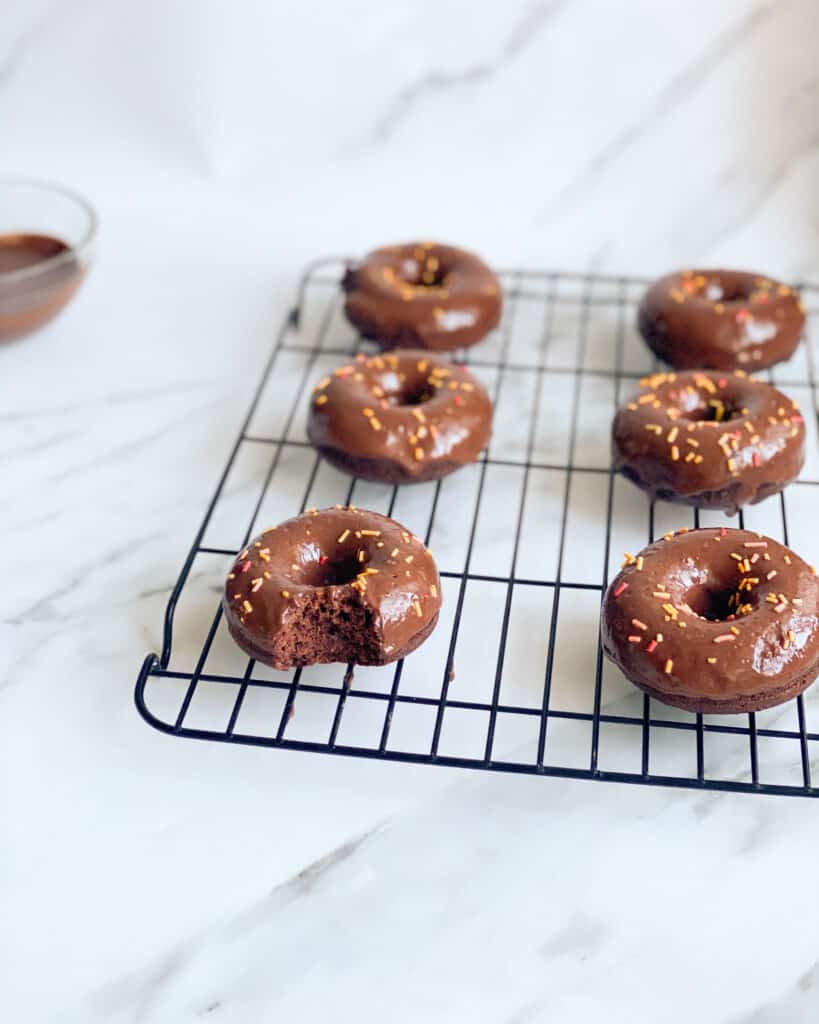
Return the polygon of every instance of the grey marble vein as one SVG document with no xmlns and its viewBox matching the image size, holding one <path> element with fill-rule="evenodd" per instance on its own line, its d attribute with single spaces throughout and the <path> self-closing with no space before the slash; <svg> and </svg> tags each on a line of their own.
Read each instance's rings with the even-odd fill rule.
<svg viewBox="0 0 819 1024">
<path fill-rule="evenodd" d="M 11 617 L 1 621 L 8 625 L 21 625 L 31 622 L 49 622 L 62 618 L 55 606 L 56 602 L 74 592 L 76 588 L 88 581 L 96 571 L 107 568 L 132 555 L 161 536 L 163 531 L 155 530 L 140 537 L 129 539 L 128 542 L 98 556 L 83 565 L 64 583 L 44 595 L 31 605 Z M 82 614 L 88 613 L 86 608 Z"/>
<path fill-rule="evenodd" d="M 602 923 L 589 918 L 578 911 L 566 924 L 550 935 L 541 947 L 542 954 L 548 960 L 560 957 L 571 957 L 583 961 L 596 952 L 605 942 L 607 935 L 607 929 Z"/>
<path fill-rule="evenodd" d="M 24 458 L 29 458 L 33 455 L 44 452 L 62 445 L 77 438 L 79 434 L 79 430 L 74 429 L 64 431 L 26 443 L 16 442 L 13 447 L 3 450 L 3 454 L 5 458 L 13 460 Z"/>
<path fill-rule="evenodd" d="M 730 1019 L 730 1024 L 814 1024 L 819 1014 L 819 960 L 816 960 L 808 969 L 798 976 L 792 987 L 773 1000 L 745 1014 Z"/>
<path fill-rule="evenodd" d="M 53 19 L 54 4 L 50 6 L 34 20 L 29 25 L 16 39 L 11 45 L 5 55 L 5 59 L 0 64 L 0 88 L 6 86 L 15 75 L 22 64 L 26 55 L 33 45 Z"/>
<path fill-rule="evenodd" d="M 274 888 L 257 902 L 243 909 L 223 923 L 212 926 L 169 952 L 154 966 L 113 983 L 91 997 L 94 1007 L 100 1010 L 106 1020 L 115 1013 L 127 1013 L 129 1020 L 138 1021 L 149 1019 L 165 988 L 186 971 L 193 968 L 198 957 L 214 942 L 229 943 L 271 924 L 278 913 L 295 902 L 309 895 L 340 866 L 354 857 L 365 844 L 388 826 L 383 820 L 371 828 L 345 841 Z M 222 1002 L 219 998 L 211 998 L 196 1012 L 196 1016 L 204 1016 L 219 1008 Z"/>
<path fill-rule="evenodd" d="M 646 110 L 642 111 L 637 119 L 626 124 L 613 139 L 600 149 L 577 175 L 539 210 L 534 223 L 541 225 L 549 220 L 567 205 L 575 201 L 596 182 L 604 171 L 652 129 L 658 120 L 669 117 L 676 108 L 705 86 L 719 64 L 774 14 L 776 8 L 767 2 L 755 7 L 733 27 L 713 40 L 697 58 L 680 69 L 669 81 Z"/>
<path fill-rule="evenodd" d="M 538 3 L 526 8 L 518 21 L 500 47 L 496 55 L 487 60 L 476 62 L 459 71 L 430 70 L 416 81 L 400 90 L 376 121 L 372 141 L 379 143 L 386 141 L 395 131 L 416 105 L 429 97 L 456 88 L 488 82 L 524 51 L 532 45 L 550 17 L 566 5 L 567 0 L 553 0 L 545 3 Z"/>
<path fill-rule="evenodd" d="M 739 230 L 745 228 L 755 212 L 761 209 L 776 190 L 781 187 L 784 179 L 795 171 L 798 166 L 819 148 L 819 132 L 815 132 L 801 142 L 792 152 L 786 149 L 779 154 L 772 166 L 768 167 L 761 178 L 755 180 L 752 190 L 740 207 L 732 211 L 716 234 L 709 236 L 709 248 L 713 249 L 726 241 Z M 733 168 L 720 176 L 717 187 L 720 194 L 729 194 L 729 188 L 739 168 Z M 687 216 L 683 226 L 690 228 L 692 220 Z"/>
<path fill-rule="evenodd" d="M 152 401 L 167 396 L 174 397 L 209 389 L 220 383 L 219 379 L 209 377 L 197 380 L 186 379 L 169 382 L 163 385 L 142 387 L 120 391 L 111 391 L 99 396 L 81 397 L 73 401 L 64 403 L 50 403 L 45 406 L 33 407 L 28 403 L 24 409 L 0 412 L 0 423 L 18 423 L 33 419 L 41 420 L 47 417 L 55 417 L 75 413 Z"/>
<path fill-rule="evenodd" d="M 218 395 L 203 403 L 188 409 L 137 438 L 129 440 L 112 448 L 83 464 L 72 464 L 44 478 L 44 480 L 52 484 L 85 472 L 94 471 L 105 465 L 112 463 L 120 464 L 124 458 L 152 443 L 165 437 L 169 431 L 195 418 L 208 409 L 223 402 L 223 396 Z"/>
</svg>

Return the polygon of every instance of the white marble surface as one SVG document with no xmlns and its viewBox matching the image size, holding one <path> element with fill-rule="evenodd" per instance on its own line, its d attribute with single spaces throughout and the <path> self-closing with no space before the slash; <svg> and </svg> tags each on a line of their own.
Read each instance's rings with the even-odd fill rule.
<svg viewBox="0 0 819 1024">
<path fill-rule="evenodd" d="M 444 236 L 481 250 L 498 264 L 656 273 L 676 264 L 733 263 L 791 277 L 819 278 L 816 42 L 819 10 L 813 0 L 751 2 L 554 0 L 550 2 L 345 4 L 12 2 L 0 10 L 0 171 L 54 177 L 90 194 L 103 219 L 98 263 L 77 301 L 51 329 L 0 352 L 3 554 L 0 639 L 0 939 L 3 1017 L 18 1022 L 345 1021 L 697 1021 L 732 1024 L 815 1021 L 819 1010 L 819 883 L 812 861 L 819 823 L 814 802 L 647 789 L 353 761 L 168 739 L 147 728 L 133 710 L 130 691 L 143 653 L 159 649 L 162 608 L 305 260 L 412 235 Z"/>
</svg>

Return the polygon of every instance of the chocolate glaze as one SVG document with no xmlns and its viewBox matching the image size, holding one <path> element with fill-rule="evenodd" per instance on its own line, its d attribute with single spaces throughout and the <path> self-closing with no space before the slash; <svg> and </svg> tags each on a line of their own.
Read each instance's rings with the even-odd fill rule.
<svg viewBox="0 0 819 1024">
<path fill-rule="evenodd" d="M 456 247 L 430 242 L 414 242 L 376 249 L 360 263 L 348 270 L 343 281 L 346 297 L 345 314 L 364 337 L 374 340 L 383 348 L 416 347 L 433 350 L 451 350 L 475 344 L 499 323 L 502 302 L 500 285 L 496 276 L 478 256 Z"/>
<path fill-rule="evenodd" d="M 811 566 L 778 542 L 749 531 L 722 528 L 681 531 L 645 548 L 636 559 L 631 556 L 607 589 L 602 609 L 602 637 L 605 652 L 635 685 L 665 703 L 697 712 L 729 713 L 753 711 L 776 705 L 800 693 L 819 673 L 819 580 Z"/>
<path fill-rule="evenodd" d="M 37 234 L 12 234 L 0 236 L 0 341 L 13 339 L 32 332 L 53 318 L 67 303 L 80 285 L 83 275 L 82 266 L 67 244 L 56 238 Z"/>
<path fill-rule="evenodd" d="M 788 359 L 797 347 L 804 326 L 805 314 L 799 297 L 789 286 L 757 274 L 726 270 L 687 270 L 662 277 L 649 288 L 639 307 L 638 326 L 645 341 L 658 357 L 679 369 L 698 368 L 759 370 Z"/>
<path fill-rule="evenodd" d="M 320 511 L 312 510 L 264 532 L 240 553 L 226 581 L 223 604 L 229 630 L 240 647 L 252 657 L 276 668 L 339 661 L 378 666 L 407 655 L 427 637 L 436 624 L 441 602 L 440 580 L 433 558 L 422 542 L 394 520 L 374 512 L 341 506 Z"/>
<path fill-rule="evenodd" d="M 640 393 L 618 411 L 612 424 L 613 466 L 654 498 L 705 508 L 719 508 L 732 515 L 744 504 L 754 504 L 777 492 L 798 476 L 804 462 L 805 428 L 797 403 L 766 383 L 751 379 L 740 371 L 720 374 L 709 370 L 678 373 L 658 373 L 642 380 Z"/>
<path fill-rule="evenodd" d="M 365 479 L 393 483 L 418 482 L 441 478 L 464 464 L 473 462 L 489 440 L 492 418 L 492 403 L 484 387 L 463 367 L 455 365 L 421 350 L 401 350 L 368 358 L 361 355 L 324 378 L 314 390 L 307 427 L 310 440 L 327 460 L 343 470 Z"/>
</svg>

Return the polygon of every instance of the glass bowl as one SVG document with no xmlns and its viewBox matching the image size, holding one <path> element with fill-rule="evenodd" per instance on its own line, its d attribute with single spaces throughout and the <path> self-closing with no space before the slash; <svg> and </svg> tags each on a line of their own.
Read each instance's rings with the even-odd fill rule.
<svg viewBox="0 0 819 1024">
<path fill-rule="evenodd" d="M 38 329 L 59 313 L 78 290 L 90 267 L 97 228 L 97 215 L 90 203 L 77 193 L 56 184 L 21 178 L 0 178 L 0 342 L 24 336 Z"/>
</svg>

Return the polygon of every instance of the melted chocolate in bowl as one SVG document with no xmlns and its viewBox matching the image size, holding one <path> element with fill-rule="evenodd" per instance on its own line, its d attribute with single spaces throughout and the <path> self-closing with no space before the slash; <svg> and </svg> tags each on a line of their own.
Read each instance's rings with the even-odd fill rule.
<svg viewBox="0 0 819 1024">
<path fill-rule="evenodd" d="M 59 238 L 40 234 L 17 233 L 0 235 L 0 341 L 12 340 L 33 332 L 49 321 L 65 306 L 80 285 L 83 275 L 82 265 L 69 246 Z"/>
</svg>

